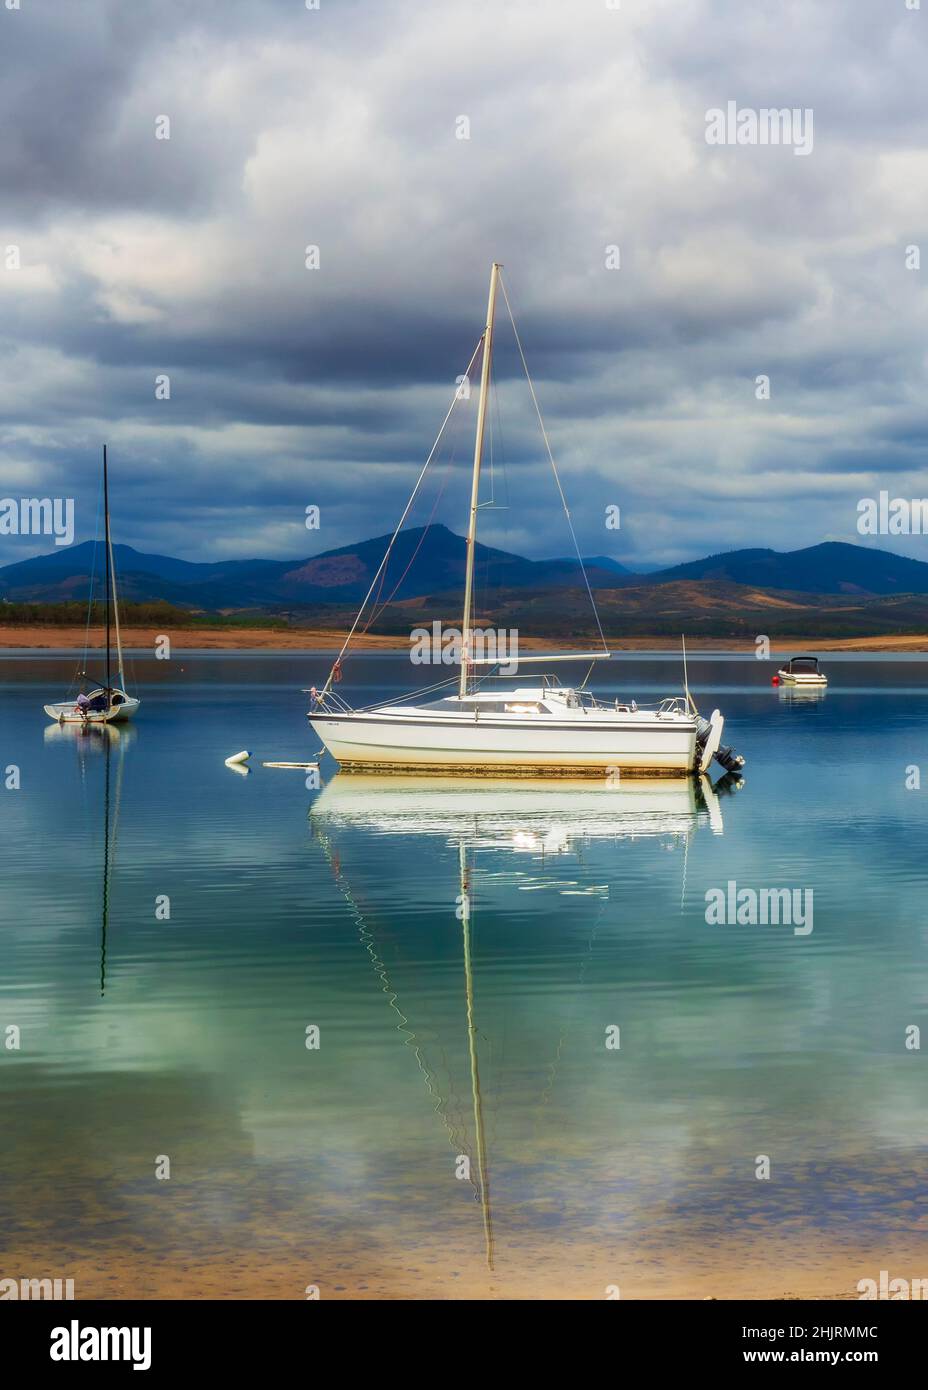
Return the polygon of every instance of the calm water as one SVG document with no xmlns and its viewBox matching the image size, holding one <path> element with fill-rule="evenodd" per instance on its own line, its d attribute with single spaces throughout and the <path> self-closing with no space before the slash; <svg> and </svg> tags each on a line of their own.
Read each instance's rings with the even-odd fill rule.
<svg viewBox="0 0 928 1390">
<path fill-rule="evenodd" d="M 0 1277 L 74 1276 L 81 1295 L 301 1297 L 315 1283 L 324 1297 L 601 1296 L 611 1282 L 626 1296 L 753 1292 L 750 1270 L 775 1268 L 782 1293 L 826 1255 L 850 1282 L 927 1251 L 925 1054 L 905 1048 L 906 1025 L 928 1025 L 926 662 L 830 658 L 824 700 L 790 700 L 769 686 L 771 666 L 719 657 L 691 661 L 691 685 L 701 706 L 723 705 L 731 743 L 748 758 L 742 787 L 701 796 L 689 782 L 623 786 L 426 782 L 338 777 L 326 759 L 321 790 L 307 790 L 303 772 L 263 769 L 262 759 L 304 759 L 317 751 L 300 689 L 325 674 L 322 657 L 177 653 L 172 663 L 135 659 L 142 708 L 135 725 L 119 733 L 57 731 L 40 706 L 66 689 L 75 660 L 34 654 L 0 659 L 1 765 L 20 767 L 21 789 L 0 791 L 3 857 L 0 1039 L 16 1024 L 21 1046 L 0 1048 Z M 734 880 L 741 887 L 813 890 L 814 930 L 803 937 L 786 925 L 706 925 L 706 892 Z M 382 653 L 353 659 L 343 690 L 350 699 L 392 693 L 409 680 L 409 662 Z M 613 690 L 651 700 L 679 688 L 677 662 L 637 657 L 616 664 Z M 243 747 L 254 751 L 250 776 L 234 775 L 222 760 Z M 906 789 L 908 766 L 921 766 L 926 791 Z M 755 1178 L 757 1155 L 770 1156 L 770 1180 Z M 170 1159 L 170 1179 L 156 1178 L 159 1155 Z"/>
</svg>

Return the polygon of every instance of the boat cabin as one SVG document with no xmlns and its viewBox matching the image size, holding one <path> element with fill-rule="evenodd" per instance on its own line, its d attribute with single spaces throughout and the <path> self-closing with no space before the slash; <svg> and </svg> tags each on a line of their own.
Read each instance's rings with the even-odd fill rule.
<svg viewBox="0 0 928 1390">
<path fill-rule="evenodd" d="M 564 704 L 563 697 L 576 692 L 558 691 L 561 699 L 556 702 L 548 698 L 554 693 L 546 689 L 525 688 L 506 691 L 497 690 L 472 692 L 463 697 L 457 695 L 444 697 L 430 702 L 427 708 L 443 713 L 472 713 L 478 711 L 482 714 L 534 714 L 541 715 L 555 713 L 556 703 Z M 575 707 L 579 707 L 580 702 L 577 696 Z"/>
<path fill-rule="evenodd" d="M 797 675 L 819 675 L 819 659 L 814 656 L 798 656 L 790 659 L 782 668 L 785 673 Z"/>
</svg>

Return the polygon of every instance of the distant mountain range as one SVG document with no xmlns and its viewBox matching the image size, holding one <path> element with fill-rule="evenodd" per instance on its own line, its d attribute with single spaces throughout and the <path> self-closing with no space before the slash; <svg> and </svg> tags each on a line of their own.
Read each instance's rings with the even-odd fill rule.
<svg viewBox="0 0 928 1390">
<path fill-rule="evenodd" d="M 187 608 L 212 611 L 243 609 L 318 613 L 361 602 L 390 541 L 386 535 L 323 552 L 306 560 L 234 560 L 200 563 L 140 552 L 121 544 L 114 548 L 121 597 L 138 601 L 164 600 Z M 597 590 L 648 589 L 663 585 L 708 586 L 727 595 L 732 587 L 783 594 L 830 595 L 849 600 L 928 594 L 928 564 L 881 550 L 830 541 L 790 553 L 758 548 L 737 550 L 640 575 L 607 556 L 585 558 L 590 585 Z M 407 530 L 398 537 L 378 595 L 379 602 L 405 603 L 453 594 L 463 586 L 466 541 L 442 525 Z M 512 553 L 477 544 L 478 603 L 490 601 L 492 595 L 506 593 L 508 603 L 562 607 L 565 591 L 582 589 L 579 565 L 568 559 L 533 561 Z M 96 565 L 95 594 L 100 595 L 101 549 L 88 542 L 0 568 L 0 598 L 12 602 L 86 600 Z"/>
<path fill-rule="evenodd" d="M 113 546 L 120 596 L 128 600 L 147 601 L 161 599 L 184 606 L 215 611 L 234 608 L 309 608 L 360 602 L 367 592 L 391 538 L 385 535 L 300 560 L 236 560 L 201 563 L 139 552 L 126 545 Z M 463 586 L 466 548 L 464 539 L 440 524 L 401 533 L 394 546 L 380 594 L 381 600 L 401 600 L 429 593 L 449 591 Z M 96 564 L 95 593 L 99 594 L 102 554 L 91 541 L 0 568 L 0 597 L 13 602 L 86 600 Z M 477 543 L 476 574 L 482 587 L 521 589 L 569 587 L 582 583 L 577 560 L 534 561 Z M 609 557 L 584 559 L 592 586 L 609 588 L 630 571 Z"/>
</svg>

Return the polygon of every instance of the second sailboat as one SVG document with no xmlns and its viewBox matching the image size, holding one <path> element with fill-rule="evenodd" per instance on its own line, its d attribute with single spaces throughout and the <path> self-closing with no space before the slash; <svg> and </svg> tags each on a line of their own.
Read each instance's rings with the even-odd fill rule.
<svg viewBox="0 0 928 1390">
<path fill-rule="evenodd" d="M 107 448 L 103 445 L 103 497 L 105 536 L 104 542 L 105 598 L 105 670 L 103 683 L 87 688 L 90 683 L 85 669 L 79 673 L 80 690 L 75 699 L 43 706 L 49 718 L 61 724 L 110 723 L 127 720 L 139 707 L 140 701 L 126 692 L 115 570 L 110 525 Z M 113 679 L 112 640 L 114 634 L 116 651 L 116 680 Z M 85 649 L 84 666 L 87 662 L 87 653 Z M 92 614 L 92 592 L 90 598 Z"/>
</svg>

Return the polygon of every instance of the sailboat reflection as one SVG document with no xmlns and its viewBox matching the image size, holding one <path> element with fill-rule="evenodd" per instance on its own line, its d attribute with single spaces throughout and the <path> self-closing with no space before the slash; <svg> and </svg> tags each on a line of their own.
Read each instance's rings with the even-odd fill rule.
<svg viewBox="0 0 928 1390">
<path fill-rule="evenodd" d="M 543 879 L 546 858 L 581 850 L 584 843 L 595 840 L 668 839 L 684 843 L 684 861 L 692 833 L 701 827 L 723 834 L 721 799 L 744 785 L 738 776 L 728 774 L 713 785 L 708 778 L 630 779 L 592 785 L 588 779 L 496 780 L 383 776 L 339 773 L 316 798 L 309 812 L 310 824 L 359 927 L 361 937 L 406 1042 L 412 1048 L 431 1095 L 436 1096 L 436 1071 L 427 1064 L 422 1041 L 412 1030 L 370 924 L 342 868 L 337 839 L 340 829 L 354 829 L 378 836 L 428 835 L 458 848 L 457 916 L 461 923 L 469 1067 L 475 1133 L 470 1157 L 470 1178 L 482 1212 L 486 1265 L 494 1269 L 494 1239 L 476 1018 L 473 935 L 476 910 L 475 869 L 478 854 L 489 850 L 533 857 L 536 879 Z M 439 1093 L 436 1109 L 445 1121 L 451 1143 L 457 1145 L 461 1137 L 447 1125 L 444 1100 Z M 543 886 L 524 873 L 522 886 Z"/>
<path fill-rule="evenodd" d="M 716 834 L 724 832 L 719 795 L 742 784 L 739 777 L 727 774 L 714 785 L 706 778 L 626 778 L 593 784 L 587 779 L 496 780 L 400 777 L 339 773 L 316 798 L 311 811 L 312 823 L 335 827 L 341 822 L 377 834 L 413 834 L 459 836 L 476 848 L 558 853 L 569 851 L 575 841 L 587 838 L 631 838 L 670 834 L 687 835 L 704 820 Z"/>
<path fill-rule="evenodd" d="M 45 743 L 69 743 L 73 745 L 79 760 L 82 780 L 86 770 L 88 758 L 102 756 L 104 763 L 103 814 L 103 853 L 100 932 L 100 995 L 105 995 L 107 937 L 109 921 L 111 877 L 116 851 L 125 753 L 138 732 L 130 725 L 108 722 L 88 724 L 47 724 L 44 730 Z M 115 788 L 113 785 L 112 763 L 114 756 L 116 760 Z"/>
<path fill-rule="evenodd" d="M 46 745 L 55 744 L 67 744 L 73 747 L 83 768 L 88 757 L 104 754 L 106 749 L 120 749 L 122 754 L 137 738 L 138 730 L 130 724 L 119 725 L 115 723 L 82 725 L 49 723 L 43 728 L 43 739 Z"/>
</svg>

